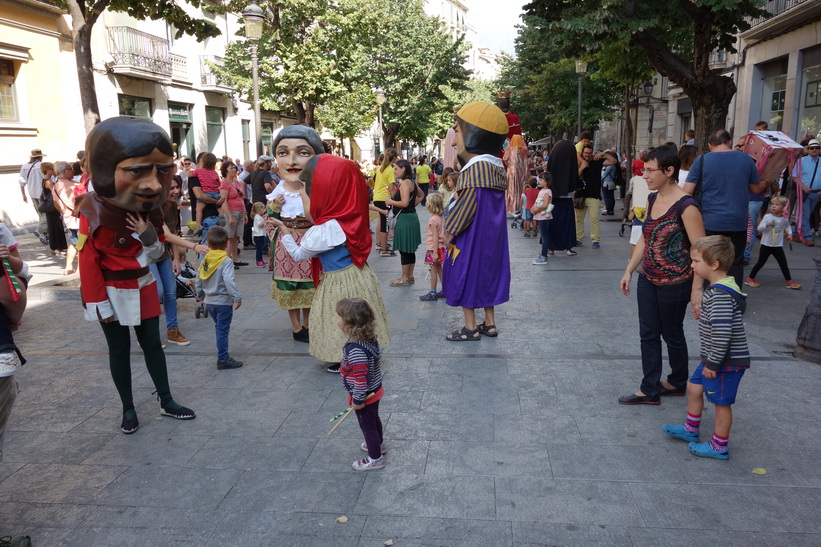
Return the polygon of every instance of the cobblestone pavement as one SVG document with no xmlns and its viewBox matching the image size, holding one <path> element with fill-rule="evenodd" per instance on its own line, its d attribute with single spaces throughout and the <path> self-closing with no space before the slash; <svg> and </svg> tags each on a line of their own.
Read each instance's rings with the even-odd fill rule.
<svg viewBox="0 0 821 547">
<path fill-rule="evenodd" d="M 400 271 L 399 259 L 373 256 L 370 261 L 382 283 L 394 343 L 384 352 L 386 395 L 381 407 L 389 451 L 386 469 L 363 474 L 352 470 L 362 438 L 354 419 L 328 437 L 329 418 L 346 406 L 341 383 L 291 338 L 287 315 L 269 299 L 270 274 L 250 265 L 237 273 L 244 300 L 231 328 L 231 354 L 246 363 L 242 369 L 217 371 L 211 319 L 194 319 L 194 300 L 179 300 L 180 328 L 194 343 L 167 348 L 172 391 L 178 401 L 197 410 L 197 419 L 185 423 L 161 416 L 136 342 L 132 345 L 134 392 L 142 428 L 132 436 L 119 433 L 120 403 L 107 369 L 107 353 L 99 326 L 83 321 L 77 289 L 60 275 L 62 265 L 29 235 L 20 236 L 21 251 L 35 273 L 28 312 L 16 337 L 29 362 L 17 375 L 22 389 L 10 419 L 0 477 L 0 534 L 30 534 L 38 545 L 302 545 L 379 546 L 392 539 L 396 545 L 820 545 L 821 367 L 791 357 L 796 330 L 809 299 L 814 275 L 813 250 L 799 245 L 787 253 L 791 269 L 805 291 L 786 290 L 774 260 L 757 276 L 763 287 L 751 290 L 746 322 L 754 364 L 741 385 L 731 440 L 731 461 L 702 460 L 690 455 L 684 442 L 665 437 L 660 427 L 684 419 L 685 399 L 669 397 L 658 407 L 627 407 L 616 404 L 617 397 L 637 389 L 640 374 L 636 296 L 622 297 L 617 287 L 629 253 L 627 237 L 618 237 L 619 222 L 602 222 L 602 249 L 591 249 L 589 238 L 573 258 L 557 253 L 547 266 L 531 266 L 538 242 L 510 231 L 513 282 L 510 302 L 497 309 L 498 338 L 467 344 L 446 342 L 443 334 L 461 325 L 461 312 L 440 302 L 419 302 L 427 287 L 421 249 L 413 288 L 388 287 Z M 685 327 L 692 355 L 697 355 L 696 322 L 688 316 Z M 703 430 L 712 430 L 714 413 L 708 406 Z"/>
</svg>

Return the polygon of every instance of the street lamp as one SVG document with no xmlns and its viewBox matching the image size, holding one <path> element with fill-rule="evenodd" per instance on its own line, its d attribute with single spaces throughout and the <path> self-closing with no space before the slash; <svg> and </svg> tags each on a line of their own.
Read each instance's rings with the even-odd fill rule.
<svg viewBox="0 0 821 547">
<path fill-rule="evenodd" d="M 383 152 L 385 148 L 383 128 L 382 106 L 386 101 L 386 95 L 384 90 L 380 88 L 376 88 L 374 91 L 375 95 L 375 99 L 377 104 L 379 108 L 378 120 L 379 124 L 379 138 L 380 152 Z"/>
<path fill-rule="evenodd" d="M 251 0 L 251 3 L 242 12 L 242 16 L 245 22 L 246 37 L 250 42 L 250 46 L 252 65 L 253 106 L 255 121 L 255 134 L 257 158 L 262 154 L 262 135 L 258 77 L 258 60 L 257 43 L 262 36 L 263 26 L 265 15 L 262 9 L 257 5 L 256 0 Z"/>
<path fill-rule="evenodd" d="M 587 69 L 587 62 L 580 59 L 575 60 L 575 67 L 578 78 L 578 89 L 577 122 L 577 131 L 578 139 L 581 140 L 582 124 L 582 105 L 583 83 L 583 77 Z"/>
</svg>

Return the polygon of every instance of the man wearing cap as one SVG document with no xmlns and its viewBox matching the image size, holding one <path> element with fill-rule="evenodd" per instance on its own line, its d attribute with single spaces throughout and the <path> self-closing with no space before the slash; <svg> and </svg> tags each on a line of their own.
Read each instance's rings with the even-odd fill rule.
<svg viewBox="0 0 821 547">
<path fill-rule="evenodd" d="M 43 244 L 48 244 L 46 215 L 39 211 L 39 204 L 43 189 L 43 176 L 39 169 L 44 155 L 40 149 L 32 149 L 30 157 L 30 161 L 22 166 L 20 171 L 19 180 L 23 201 L 28 202 L 26 191 L 28 188 L 28 194 L 31 198 L 32 203 L 38 215 L 39 221 L 35 229 L 34 233 Z"/>
<path fill-rule="evenodd" d="M 466 326 L 448 334 L 445 339 L 456 342 L 479 340 L 482 335 L 493 337 L 498 335 L 494 319 L 494 307 L 509 300 L 510 268 L 506 223 L 505 194 L 508 182 L 501 159 L 497 157 L 508 134 L 508 122 L 500 108 L 485 102 L 474 102 L 463 107 L 456 115 L 455 136 L 458 161 L 462 166 L 457 185 L 458 198 L 445 224 L 447 253 L 444 265 L 443 290 L 448 305 L 462 307 Z M 475 308 L 485 308 L 485 321 L 477 326 Z"/>
<path fill-rule="evenodd" d="M 819 168 L 819 153 L 821 150 L 821 143 L 816 139 L 811 139 L 807 146 L 808 154 L 801 159 L 801 176 L 799 181 L 805 194 L 802 211 L 802 232 L 803 242 L 808 246 L 814 246 L 814 230 L 811 222 L 813 214 L 821 196 L 821 168 Z"/>
<path fill-rule="evenodd" d="M 273 162 L 273 157 L 266 155 L 261 155 L 257 162 L 257 168 L 247 178 L 245 182 L 251 186 L 252 190 L 252 203 L 258 202 L 267 203 L 266 196 L 272 192 L 274 188 L 272 181 L 272 176 L 270 172 L 270 168 Z"/>
</svg>

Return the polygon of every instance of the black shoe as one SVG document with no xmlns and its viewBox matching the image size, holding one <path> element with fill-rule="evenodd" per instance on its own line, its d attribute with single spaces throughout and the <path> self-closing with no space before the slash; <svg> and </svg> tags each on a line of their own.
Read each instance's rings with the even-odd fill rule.
<svg viewBox="0 0 821 547">
<path fill-rule="evenodd" d="M 686 394 L 686 387 L 679 387 L 671 389 L 666 388 L 662 385 L 661 389 L 659 393 L 660 396 L 682 396 Z"/>
<path fill-rule="evenodd" d="M 237 266 L 248 266 L 249 264 L 248 262 L 244 262 L 240 261 L 241 262 L 235 262 L 234 265 Z"/>
<path fill-rule="evenodd" d="M 47 245 L 49 244 L 49 241 L 48 236 L 36 230 L 35 229 L 34 234 L 38 239 L 39 239 L 42 244 Z"/>
<path fill-rule="evenodd" d="M 230 357 L 224 359 L 218 359 L 217 366 L 218 370 L 223 370 L 228 369 L 239 368 L 243 366 L 243 363 L 232 358 Z"/>
<path fill-rule="evenodd" d="M 618 403 L 624 405 L 660 405 L 660 400 L 658 395 L 654 397 L 645 395 L 646 396 L 640 396 L 633 394 L 627 396 L 619 397 Z"/>
<path fill-rule="evenodd" d="M 193 410 L 182 406 L 177 407 L 179 408 L 161 407 L 160 415 L 172 417 L 176 419 L 185 420 L 194 419 L 196 416 Z"/>
<path fill-rule="evenodd" d="M 241 267 L 236 264 L 234 264 L 233 267 L 235 271 L 239 269 Z"/>
<path fill-rule="evenodd" d="M 125 434 L 132 434 L 138 430 L 139 424 L 135 410 L 133 408 L 128 410 L 123 413 L 123 418 L 121 424 L 121 431 Z M 129 412 L 133 415 L 129 419 L 127 416 Z"/>
<path fill-rule="evenodd" d="M 303 327 L 299 332 L 293 333 L 293 339 L 300 342 L 309 343 L 309 329 Z"/>
<path fill-rule="evenodd" d="M 339 373 L 340 364 L 339 363 L 336 363 L 332 364 L 326 368 L 326 371 L 330 373 Z"/>
</svg>

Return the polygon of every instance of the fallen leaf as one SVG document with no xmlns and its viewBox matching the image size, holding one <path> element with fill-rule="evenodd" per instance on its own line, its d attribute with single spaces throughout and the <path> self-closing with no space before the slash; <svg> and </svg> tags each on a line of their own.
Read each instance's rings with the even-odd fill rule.
<svg viewBox="0 0 821 547">
<path fill-rule="evenodd" d="M 394 544 L 393 540 L 388 540 L 384 542 L 384 546 L 389 547 L 394 545 Z"/>
<path fill-rule="evenodd" d="M 768 474 L 767 473 L 766 469 L 762 468 L 754 468 L 752 471 L 753 474 L 762 475 Z"/>
<path fill-rule="evenodd" d="M 348 520 L 349 519 L 345 516 L 341 516 L 336 519 L 336 522 L 341 523 L 346 523 Z"/>
</svg>

